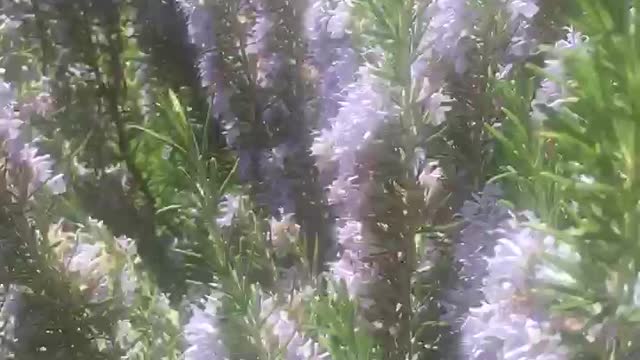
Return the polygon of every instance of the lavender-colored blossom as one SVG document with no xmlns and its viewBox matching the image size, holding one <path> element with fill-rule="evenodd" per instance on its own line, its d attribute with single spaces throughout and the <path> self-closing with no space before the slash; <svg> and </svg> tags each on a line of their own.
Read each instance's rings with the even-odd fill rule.
<svg viewBox="0 0 640 360">
<path fill-rule="evenodd" d="M 178 0 L 177 4 L 187 19 L 187 28 L 190 41 L 197 51 L 200 80 L 203 87 L 208 89 L 208 93 L 213 94 L 213 98 L 211 102 L 213 115 L 221 121 L 224 134 L 229 145 L 234 145 L 239 133 L 237 117 L 233 112 L 230 104 L 232 93 L 225 78 L 222 54 L 217 37 L 216 22 L 216 9 L 206 5 L 203 1 L 193 0 Z"/>
<path fill-rule="evenodd" d="M 59 267 L 86 296 L 90 303 L 100 303 L 111 297 L 116 293 L 126 307 L 133 305 L 138 284 L 138 280 L 135 270 L 135 264 L 138 259 L 135 246 L 132 240 L 122 237 L 114 238 L 101 222 L 89 218 L 88 225 L 74 233 L 63 230 L 62 222 L 51 226 L 47 237 L 54 245 Z M 112 242 L 116 246 L 112 248 L 106 245 Z M 112 276 L 117 273 L 117 280 Z"/>
<path fill-rule="evenodd" d="M 125 306 L 132 306 L 134 302 L 136 290 L 138 289 L 138 281 L 133 264 L 127 262 L 124 266 L 120 273 L 119 279 L 120 285 L 120 289 L 122 296 L 123 302 Z"/>
<path fill-rule="evenodd" d="M 9 83 L 0 81 L 0 145 L 8 157 L 15 157 L 17 152 L 20 150 L 21 142 L 19 138 L 21 133 L 21 128 L 24 122 L 19 118 L 19 114 L 15 110 L 15 93 Z"/>
<path fill-rule="evenodd" d="M 66 186 L 62 174 L 54 175 L 53 169 L 53 162 L 50 155 L 39 155 L 39 150 L 31 144 L 25 144 L 23 148 L 13 158 L 14 164 L 27 171 L 29 182 L 29 194 L 45 185 L 51 190 L 53 194 L 60 194 L 66 192 Z"/>
<path fill-rule="evenodd" d="M 312 148 L 315 154 L 322 162 L 331 161 L 337 165 L 337 178 L 345 180 L 354 175 L 357 169 L 358 163 L 357 154 L 366 147 L 367 143 L 372 139 L 372 135 L 384 124 L 385 120 L 395 111 L 390 104 L 383 85 L 365 68 L 359 70 L 360 79 L 347 87 L 345 92 L 346 94 L 341 102 L 341 108 L 334 118 L 329 119 L 329 127 L 320 132 L 320 136 L 316 137 Z"/>
<path fill-rule="evenodd" d="M 270 297 L 262 301 L 261 308 L 261 312 L 265 320 L 265 325 L 263 329 L 263 338 L 266 346 L 269 348 L 272 343 L 284 351 L 284 359 L 289 360 L 313 360 L 330 359 L 330 355 L 322 350 L 319 345 L 312 339 L 308 338 L 298 329 L 298 325 L 290 316 L 286 308 L 279 306 L 274 299 Z"/>
<path fill-rule="evenodd" d="M 481 290 L 483 280 L 487 273 L 487 264 L 485 258 L 492 255 L 494 247 L 500 235 L 493 231 L 504 221 L 510 217 L 508 210 L 497 202 L 502 194 L 500 187 L 494 184 L 487 184 L 480 194 L 473 194 L 473 199 L 464 202 L 460 214 L 465 223 L 460 233 L 454 252 L 454 258 L 459 268 L 457 282 L 446 292 L 444 304 L 448 311 L 445 317 L 454 327 L 457 331 L 463 317 L 471 307 L 478 306 L 483 302 L 484 296 Z"/>
<path fill-rule="evenodd" d="M 473 309 L 471 314 L 464 326 L 465 340 L 468 353 L 468 359 L 497 360 L 561 360 L 570 359 L 569 351 L 561 343 L 560 335 L 552 329 L 548 322 L 539 322 L 521 314 L 512 313 L 510 309 L 505 309 L 500 305 L 490 305 L 486 304 L 482 307 Z"/>
<path fill-rule="evenodd" d="M 53 162 L 50 156 L 41 154 L 36 146 L 34 141 L 26 142 L 33 139 L 25 139 L 26 135 L 24 134 L 26 125 L 24 121 L 30 111 L 36 111 L 24 104 L 17 110 L 13 91 L 8 83 L 0 82 L 0 151 L 7 157 L 10 167 L 10 174 L 13 178 L 14 186 L 24 189 L 30 194 L 46 185 L 52 193 L 59 194 L 66 191 L 66 186 L 62 175 L 56 175 L 53 171 Z"/>
<path fill-rule="evenodd" d="M 52 96 L 49 92 L 43 91 L 35 96 L 24 101 L 20 108 L 20 116 L 24 121 L 28 121 L 33 115 L 37 115 L 45 118 L 49 116 L 54 109 L 54 100 Z M 47 79 L 43 79 L 43 82 L 48 83 Z"/>
<path fill-rule="evenodd" d="M 539 8 L 537 5 L 537 0 L 507 0 L 506 3 L 507 6 L 511 15 L 511 20 L 513 21 L 519 17 L 523 17 L 529 19 L 533 18 L 538 12 Z"/>
<path fill-rule="evenodd" d="M 0 81 L 0 109 L 4 110 L 9 108 L 12 103 L 14 102 L 15 96 L 14 90 L 11 87 L 9 83 Z"/>
<path fill-rule="evenodd" d="M 212 109 L 216 118 L 221 120 L 228 144 L 238 155 L 238 174 L 241 182 L 250 184 L 254 203 L 275 217 L 281 207 L 285 213 L 295 213 L 300 224 L 309 238 L 325 238 L 322 221 L 320 187 L 316 188 L 313 174 L 313 162 L 308 153 L 309 139 L 304 99 L 294 89 L 298 84 L 298 60 L 303 60 L 301 54 L 293 47 L 286 45 L 297 43 L 291 37 L 299 19 L 294 18 L 297 13 L 287 3 L 258 0 L 247 0 L 241 4 L 241 13 L 236 20 L 243 25 L 235 28 L 227 21 L 221 21 L 224 6 L 206 5 L 184 0 L 180 2 L 189 20 L 189 33 L 193 42 L 200 51 L 209 74 L 203 78 L 204 84 L 214 95 Z M 254 90 L 251 98 L 236 93 L 249 85 Z M 238 49 L 237 44 L 245 44 L 245 49 Z M 228 219 L 221 219 L 223 223 L 229 223 Z M 246 29 L 246 33 L 240 33 L 241 28 Z M 254 84 L 246 84 L 247 79 Z"/>
<path fill-rule="evenodd" d="M 537 0 L 502 0 L 506 9 L 510 16 L 507 26 L 507 31 L 511 32 L 511 42 L 507 50 L 507 62 L 513 62 L 525 59 L 532 54 L 537 46 L 537 42 L 534 35 L 533 20 L 534 16 L 539 12 L 539 8 L 537 4 Z"/>
<path fill-rule="evenodd" d="M 468 66 L 468 52 L 473 44 L 470 40 L 473 30 L 473 25 L 477 15 L 465 0 L 434 0 L 427 8 L 424 15 L 428 22 L 428 26 L 421 41 L 422 56 L 414 64 L 412 69 L 414 79 L 424 77 L 424 71 L 427 67 L 424 62 L 442 61 L 452 64 L 457 73 L 464 73 Z"/>
<path fill-rule="evenodd" d="M 428 33 L 424 35 L 422 43 L 422 54 L 412 65 L 411 72 L 413 84 L 420 89 L 417 100 L 422 106 L 423 111 L 429 115 L 429 119 L 432 124 L 438 126 L 446 120 L 446 113 L 453 108 L 448 104 L 454 99 L 446 95 L 443 88 L 445 84 L 446 73 L 443 65 L 448 61 L 443 61 L 442 56 L 438 55 L 433 47 L 434 45 L 433 40 L 427 40 L 430 36 Z"/>
<path fill-rule="evenodd" d="M 256 22 L 250 32 L 247 41 L 246 53 L 256 55 L 257 59 L 257 76 L 256 81 L 257 85 L 263 88 L 272 88 L 278 83 L 283 84 L 280 77 L 286 69 L 286 56 L 281 50 L 276 42 L 281 41 L 277 33 L 281 24 L 278 23 L 280 15 L 276 9 L 271 9 L 268 3 L 260 0 L 253 0 L 251 2 L 255 9 Z"/>
<path fill-rule="evenodd" d="M 10 111 L 5 111 L 4 114 L 1 114 L 0 123 L 0 139 L 4 145 L 5 151 L 7 151 L 10 156 L 15 153 L 18 144 L 17 140 L 20 134 L 20 129 L 23 123 L 22 121 L 10 115 Z"/>
<path fill-rule="evenodd" d="M 534 276 L 533 261 L 543 253 L 550 242 L 547 237 L 523 225 L 514 218 L 502 222 L 495 231 L 499 236 L 493 250 L 493 255 L 486 257 L 486 272 L 481 289 L 484 300 L 482 305 L 472 308 L 462 328 L 462 342 L 469 359 L 496 360 L 534 359 L 541 360 L 561 360 L 570 358 L 568 349 L 562 345 L 560 334 L 551 327 L 547 314 L 530 299 L 529 282 Z"/>
<path fill-rule="evenodd" d="M 216 63 L 218 54 L 215 26 L 215 19 L 213 15 L 204 3 L 205 2 L 194 0 L 179 0 L 177 3 L 187 18 L 188 32 L 191 42 L 196 48 L 199 54 L 198 66 L 200 71 L 200 76 L 203 86 L 208 87 L 220 80 L 218 77 L 219 65 Z"/>
<path fill-rule="evenodd" d="M 94 273 L 101 264 L 101 257 L 104 251 L 104 244 L 93 244 L 81 243 L 77 245 L 64 261 L 67 265 L 67 270 L 71 272 L 77 272 L 82 277 L 89 277 Z"/>
<path fill-rule="evenodd" d="M 370 181 L 368 174 L 373 170 L 370 165 L 371 147 L 375 144 L 378 133 L 396 113 L 397 109 L 392 105 L 387 88 L 365 68 L 361 68 L 358 73 L 358 80 L 347 87 L 340 103 L 341 107 L 335 116 L 329 119 L 328 125 L 315 140 L 313 149 L 319 162 L 325 163 L 320 167 L 327 170 L 320 177 L 328 180 L 328 196 L 333 212 L 336 217 L 336 237 L 340 249 L 339 260 L 332 264 L 331 272 L 335 278 L 345 284 L 350 296 L 355 299 L 367 313 L 366 317 L 372 322 L 380 320 L 387 306 L 395 308 L 397 294 L 389 290 L 389 284 L 383 280 L 382 268 L 366 258 L 386 250 L 376 239 L 369 227 L 366 204 L 369 200 L 368 188 Z"/>
<path fill-rule="evenodd" d="M 318 102 L 320 125 L 324 126 L 327 119 L 335 116 L 339 108 L 339 103 L 342 99 L 343 91 L 355 78 L 358 67 L 357 55 L 352 46 L 348 27 L 351 19 L 351 8 L 347 1 L 337 0 L 315 0 L 310 2 L 305 14 L 304 25 L 306 38 L 310 55 L 310 64 L 315 70 L 319 77 L 316 98 Z"/>
<path fill-rule="evenodd" d="M 330 35 L 331 39 L 338 39 L 343 38 L 347 35 L 348 31 L 348 26 L 351 19 L 349 4 L 345 1 L 340 1 L 335 8 L 330 11 L 331 16 L 329 18 L 327 22 L 326 29 Z"/>
<path fill-rule="evenodd" d="M 546 121 L 548 111 L 558 111 L 569 99 L 569 91 L 566 85 L 566 76 L 562 62 L 562 56 L 568 52 L 584 47 L 589 38 L 579 33 L 568 27 L 566 39 L 557 42 L 554 49 L 551 53 L 552 58 L 545 61 L 545 71 L 552 77 L 543 80 L 536 92 L 536 96 L 532 102 L 532 118 L 539 121 Z"/>
<path fill-rule="evenodd" d="M 184 354 L 186 360 L 222 360 L 228 358 L 227 350 L 223 342 L 222 333 L 219 316 L 217 312 L 220 305 L 218 301 L 209 297 L 204 305 L 204 309 L 194 306 L 192 309 L 192 314 L 185 328 L 185 337 L 187 344 L 187 348 Z"/>
</svg>

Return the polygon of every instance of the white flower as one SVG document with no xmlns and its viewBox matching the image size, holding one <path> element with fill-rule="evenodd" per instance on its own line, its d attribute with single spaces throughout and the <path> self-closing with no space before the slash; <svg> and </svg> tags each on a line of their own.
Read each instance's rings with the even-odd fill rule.
<svg viewBox="0 0 640 360">
<path fill-rule="evenodd" d="M 566 286 L 570 286 L 577 283 L 577 279 L 566 270 L 556 265 L 553 262 L 543 261 L 535 266 L 535 279 L 543 283 L 554 284 L 558 284 Z M 577 266 L 581 260 L 581 257 L 577 250 L 568 244 L 563 242 L 558 241 L 550 236 L 546 236 L 544 242 L 545 254 L 555 257 L 558 260 L 569 266 Z"/>
<path fill-rule="evenodd" d="M 547 111 L 558 111 L 566 103 L 570 101 L 569 91 L 565 84 L 567 81 L 564 67 L 561 60 L 564 55 L 568 51 L 584 47 L 589 38 L 573 30 L 573 28 L 567 28 L 567 33 L 566 38 L 557 42 L 554 49 L 551 54 L 552 58 L 545 61 L 545 72 L 554 78 L 548 79 L 544 79 L 536 91 L 535 97 L 532 103 L 532 118 L 539 121 L 543 121 L 547 119 Z"/>
<path fill-rule="evenodd" d="M 53 194 L 60 194 L 66 191 L 66 185 L 61 174 L 54 175 L 52 168 L 54 164 L 49 155 L 38 155 L 38 149 L 31 144 L 25 144 L 13 159 L 15 164 L 24 171 L 26 171 L 24 180 L 29 182 L 29 193 L 39 190 L 43 185 L 47 186 Z"/>
<path fill-rule="evenodd" d="M 221 227 L 230 227 L 233 223 L 234 218 L 236 217 L 240 208 L 241 197 L 239 195 L 227 194 L 220 203 L 219 208 L 219 212 L 220 214 L 216 220 L 217 225 Z"/>
<path fill-rule="evenodd" d="M 450 106 L 443 105 L 443 103 L 447 103 L 452 101 L 453 99 L 448 96 L 443 94 L 441 90 L 434 93 L 429 97 L 427 108 L 430 116 L 431 122 L 435 125 L 439 125 L 446 120 L 446 113 L 453 108 Z"/>
<path fill-rule="evenodd" d="M 510 0 L 507 5 L 512 17 L 512 21 L 516 19 L 517 17 L 522 16 L 528 19 L 532 18 L 539 12 L 539 8 L 536 4 L 536 0 Z"/>
<path fill-rule="evenodd" d="M 334 151 L 335 145 L 332 131 L 325 129 L 321 129 L 317 134 L 311 147 L 311 154 L 315 157 L 317 166 L 320 171 L 324 171 L 329 168 L 330 165 L 334 159 L 335 155 Z"/>
</svg>

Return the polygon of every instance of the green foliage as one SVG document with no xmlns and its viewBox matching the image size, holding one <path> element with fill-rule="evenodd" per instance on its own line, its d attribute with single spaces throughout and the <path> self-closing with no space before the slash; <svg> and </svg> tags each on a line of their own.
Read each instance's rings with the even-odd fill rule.
<svg viewBox="0 0 640 360">
<path fill-rule="evenodd" d="M 524 73 L 520 79 L 496 84 L 507 118 L 500 132 L 492 130 L 501 145 L 498 158 L 504 172 L 500 177 L 509 184 L 518 207 L 535 210 L 546 224 L 542 227 L 570 246 L 580 256 L 577 265 L 549 255 L 545 260 L 569 274 L 575 281 L 568 284 L 541 285 L 540 294 L 552 302 L 555 314 L 578 320 L 582 325 L 566 334 L 567 338 L 579 344 L 578 348 L 596 358 L 621 359 L 639 349 L 633 290 L 639 274 L 640 189 L 638 185 L 638 144 L 640 140 L 639 105 L 636 94 L 640 87 L 640 62 L 637 3 L 585 0 L 580 2 L 583 13 L 577 20 L 578 29 L 591 37 L 581 48 L 566 52 L 561 61 L 569 80 L 564 83 L 569 88 L 570 98 L 558 111 L 545 111 L 549 119 L 540 125 L 529 119 L 532 78 Z M 594 326 L 615 327 L 616 333 L 599 332 L 592 339 Z"/>
<path fill-rule="evenodd" d="M 351 359 L 366 360 L 383 359 L 383 351 L 380 347 L 368 333 L 364 320 L 360 318 L 357 303 L 350 301 L 344 285 L 333 282 L 328 282 L 328 288 L 325 294 L 314 294 L 308 301 L 305 311 L 305 327 L 310 335 L 317 337 L 320 344 L 325 347 L 330 354 L 332 359 L 344 360 Z"/>
</svg>

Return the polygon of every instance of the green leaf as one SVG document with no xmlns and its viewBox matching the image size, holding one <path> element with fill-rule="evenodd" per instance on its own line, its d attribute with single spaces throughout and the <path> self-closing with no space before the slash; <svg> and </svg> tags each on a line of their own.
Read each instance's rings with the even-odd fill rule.
<svg viewBox="0 0 640 360">
<path fill-rule="evenodd" d="M 128 124 L 126 129 L 134 129 L 139 130 L 153 137 L 158 140 L 159 140 L 186 155 L 187 151 L 182 147 L 177 144 L 167 137 L 158 133 L 153 130 L 134 124 Z"/>
</svg>

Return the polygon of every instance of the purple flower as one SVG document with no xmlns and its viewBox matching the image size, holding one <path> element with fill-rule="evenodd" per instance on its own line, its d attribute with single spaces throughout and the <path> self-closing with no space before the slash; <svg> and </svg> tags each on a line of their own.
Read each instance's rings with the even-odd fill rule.
<svg viewBox="0 0 640 360">
<path fill-rule="evenodd" d="M 186 360 L 222 360 L 228 358 L 227 350 L 223 342 L 223 336 L 219 318 L 217 312 L 220 305 L 218 301 L 212 298 L 208 298 L 204 305 L 204 309 L 193 305 L 191 318 L 185 327 L 185 337 L 187 344 L 187 348 L 184 354 Z"/>
<path fill-rule="evenodd" d="M 207 89 L 209 93 L 214 95 L 211 101 L 212 112 L 214 116 L 221 121 L 224 134 L 228 145 L 234 146 L 240 134 L 238 120 L 231 106 L 231 100 L 233 92 L 230 88 L 224 72 L 224 63 L 222 49 L 219 47 L 216 10 L 213 6 L 208 6 L 205 2 L 196 0 L 178 0 L 177 3 L 187 20 L 189 38 L 191 43 L 198 53 L 198 66 L 202 87 Z"/>
<path fill-rule="evenodd" d="M 460 318 L 464 316 L 471 307 L 478 306 L 485 300 L 482 291 L 483 280 L 487 274 L 487 263 L 485 258 L 493 255 L 493 250 L 500 235 L 493 230 L 510 217 L 509 211 L 498 203 L 502 193 L 501 189 L 496 185 L 488 183 L 480 194 L 473 194 L 473 199 L 464 202 L 460 214 L 465 223 L 465 225 L 460 232 L 454 251 L 454 258 L 459 268 L 457 281 L 450 290 L 446 292 L 444 302 L 449 311 L 445 318 L 450 321 L 456 330 L 460 325 Z"/>
<path fill-rule="evenodd" d="M 191 42 L 195 47 L 199 54 L 198 67 L 199 67 L 201 80 L 204 87 L 210 86 L 220 81 L 218 52 L 216 36 L 215 19 L 213 15 L 207 7 L 202 1 L 192 0 L 177 0 L 178 5 L 187 18 L 188 32 Z"/>
<path fill-rule="evenodd" d="M 39 150 L 30 144 L 26 144 L 14 158 L 15 164 L 26 172 L 29 183 L 29 193 L 31 194 L 46 184 L 53 194 L 60 194 L 66 192 L 66 185 L 61 174 L 55 175 L 53 171 L 53 162 L 49 155 L 38 155 Z"/>
<path fill-rule="evenodd" d="M 284 359 L 289 360 L 311 360 L 330 359 L 329 354 L 321 350 L 320 346 L 313 339 L 307 338 L 299 329 L 295 321 L 290 317 L 289 313 L 285 307 L 279 306 L 273 298 L 269 297 L 261 302 L 261 311 L 262 315 L 265 319 L 265 325 L 262 332 L 264 344 L 267 348 L 272 348 L 274 345 L 284 351 Z"/>
<path fill-rule="evenodd" d="M 19 118 L 19 113 L 16 112 L 14 108 L 15 104 L 15 94 L 9 83 L 4 82 L 0 82 L 0 144 L 9 157 L 15 156 L 15 152 L 19 151 L 20 143 L 19 138 L 23 123 Z"/>
<path fill-rule="evenodd" d="M 511 20 L 514 21 L 519 17 L 523 17 L 527 19 L 531 19 L 538 13 L 539 9 L 537 5 L 537 0 L 507 0 L 506 3 L 508 9 L 511 15 Z"/>
<path fill-rule="evenodd" d="M 330 119 L 328 128 L 320 131 L 314 142 L 312 148 L 319 157 L 321 162 L 331 161 L 337 165 L 338 177 L 345 179 L 355 174 L 358 165 L 357 154 L 366 147 L 367 143 L 372 139 L 372 135 L 384 124 L 385 120 L 394 113 L 394 109 L 389 102 L 385 88 L 365 67 L 359 70 L 360 79 L 347 87 L 339 111 L 336 116 Z"/>
<path fill-rule="evenodd" d="M 351 9 L 346 1 L 336 0 L 313 0 L 306 11 L 304 20 L 305 34 L 310 55 L 310 64 L 319 75 L 319 82 L 316 95 L 319 109 L 320 125 L 324 126 L 327 119 L 335 116 L 339 108 L 339 103 L 342 99 L 344 89 L 355 79 L 358 68 L 357 55 L 352 46 L 348 27 L 351 17 Z"/>
<path fill-rule="evenodd" d="M 511 62 L 519 61 L 528 57 L 532 54 L 537 46 L 537 42 L 533 34 L 533 17 L 539 12 L 539 8 L 537 4 L 537 0 L 502 0 L 506 9 L 510 16 L 509 22 L 507 24 L 507 31 L 511 31 L 512 35 L 511 42 L 507 50 L 508 61 Z"/>
<path fill-rule="evenodd" d="M 495 360 L 528 359 L 562 360 L 570 358 L 568 349 L 562 345 L 559 333 L 552 328 L 549 322 L 545 320 L 549 315 L 531 299 L 529 284 L 535 273 L 533 264 L 537 257 L 546 251 L 550 243 L 545 236 L 524 226 L 513 217 L 503 222 L 492 232 L 499 236 L 493 248 L 493 254 L 486 257 L 486 272 L 480 290 L 484 298 L 481 305 L 471 308 L 462 328 L 462 342 L 469 359 Z"/>
<path fill-rule="evenodd" d="M 59 268 L 66 273 L 79 290 L 85 293 L 90 303 L 101 303 L 111 297 L 116 297 L 121 300 L 125 308 L 133 305 L 138 287 L 138 279 L 134 265 L 138 259 L 135 245 L 132 240 L 122 237 L 114 238 L 101 222 L 89 218 L 86 228 L 82 228 L 74 233 L 63 230 L 62 222 L 50 226 L 47 238 L 54 246 Z M 114 244 L 113 248 L 107 244 Z"/>
<path fill-rule="evenodd" d="M 414 77 L 422 77 L 417 69 L 425 67 L 418 64 L 422 62 L 444 61 L 452 65 L 458 74 L 464 73 L 468 66 L 468 52 L 473 44 L 470 40 L 477 15 L 468 4 L 466 0 L 435 0 L 426 8 L 425 17 L 429 23 L 421 41 L 421 49 L 423 53 L 414 66 Z"/>
<path fill-rule="evenodd" d="M 584 47 L 589 38 L 578 32 L 575 32 L 572 28 L 568 28 L 566 38 L 557 42 L 554 49 L 551 53 L 552 58 L 545 60 L 545 71 L 553 78 L 548 78 L 543 80 L 536 92 L 535 98 L 532 102 L 532 119 L 542 122 L 547 119 L 547 111 L 558 111 L 566 102 L 570 101 L 569 90 L 566 85 L 567 80 L 562 61 L 563 55 L 570 51 Z"/>
<path fill-rule="evenodd" d="M 20 118 L 28 115 L 17 112 L 14 108 L 15 104 L 14 95 L 9 84 L 0 81 L 0 153 L 7 157 L 13 184 L 20 189 L 26 189 L 29 195 L 46 185 L 53 194 L 60 194 L 66 191 L 66 186 L 62 175 L 56 175 L 53 171 L 53 162 L 50 156 L 40 154 L 34 142 L 26 142 L 24 132 L 26 125 Z M 32 111 L 33 105 L 23 104 L 22 108 L 26 112 Z"/>
</svg>

